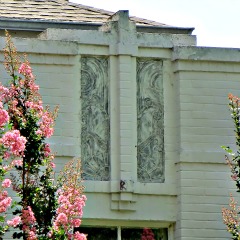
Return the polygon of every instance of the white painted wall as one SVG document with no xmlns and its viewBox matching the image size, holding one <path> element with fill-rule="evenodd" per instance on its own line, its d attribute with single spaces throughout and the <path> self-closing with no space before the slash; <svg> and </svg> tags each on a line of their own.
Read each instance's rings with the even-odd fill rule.
<svg viewBox="0 0 240 240">
<path fill-rule="evenodd" d="M 178 183 L 179 192 L 178 197 L 178 220 L 176 234 L 176 239 L 226 239 L 229 237 L 222 222 L 221 211 L 222 206 L 228 204 L 229 199 L 228 196 L 230 192 L 235 192 L 234 185 L 230 180 L 230 172 L 224 161 L 224 154 L 220 147 L 222 145 L 230 145 L 234 143 L 234 136 L 230 113 L 227 106 L 228 102 L 227 96 L 229 92 L 239 95 L 240 86 L 239 83 L 239 75 L 240 71 L 239 56 L 237 50 L 229 49 L 199 48 L 176 48 L 174 55 L 174 65 L 175 79 L 180 82 L 179 90 L 181 137 L 180 157 L 177 163 Z"/>
</svg>

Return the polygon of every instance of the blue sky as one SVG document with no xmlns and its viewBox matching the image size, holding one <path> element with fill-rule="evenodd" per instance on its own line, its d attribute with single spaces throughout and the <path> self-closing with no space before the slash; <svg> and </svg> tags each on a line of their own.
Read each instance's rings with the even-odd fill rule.
<svg viewBox="0 0 240 240">
<path fill-rule="evenodd" d="M 69 0 L 69 1 L 108 10 L 115 12 L 119 10 L 129 10 L 131 15 L 144 18 L 179 27 L 195 27 L 193 34 L 197 36 L 197 45 L 200 46 L 225 47 L 240 48 L 240 0 L 118 0 L 120 1 L 112 0 Z"/>
</svg>

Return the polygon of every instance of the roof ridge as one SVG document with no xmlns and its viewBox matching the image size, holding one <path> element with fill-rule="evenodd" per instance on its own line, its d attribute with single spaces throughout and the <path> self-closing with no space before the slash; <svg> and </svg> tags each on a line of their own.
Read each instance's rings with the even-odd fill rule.
<svg viewBox="0 0 240 240">
<path fill-rule="evenodd" d="M 29 20 L 58 22 L 60 21 L 80 23 L 90 23 L 104 24 L 114 13 L 114 12 L 81 4 L 71 2 L 71 0 L 0 0 L 0 18 L 12 19 Z M 168 25 L 153 21 L 133 16 L 130 16 L 131 21 L 135 21 L 136 25 L 145 26 L 168 26 Z"/>
<path fill-rule="evenodd" d="M 80 6 L 90 10 L 95 9 L 93 10 L 98 10 L 102 12 L 104 12 L 108 14 L 114 14 L 114 12 L 107 10 L 99 8 L 97 8 L 90 6 L 77 3 L 69 2 L 68 1 L 68 5 L 76 6 Z M 58 0 L 53 0 L 56 1 Z"/>
<path fill-rule="evenodd" d="M 80 6 L 91 11 L 101 11 L 102 13 L 109 14 L 110 17 L 112 15 L 116 12 L 114 12 L 100 8 L 93 7 L 88 5 L 85 5 L 77 3 L 71 2 L 71 0 L 61 0 L 64 1 L 69 4 L 67 5 L 79 7 Z M 145 19 L 146 18 L 141 18 L 134 16 L 130 16 L 128 17 L 134 21 L 134 19 L 136 19 L 140 22 L 146 22 L 151 23 L 155 25 L 159 25 L 160 24 L 165 26 L 169 26 L 169 25 L 161 23 L 151 20 Z M 55 2 L 59 3 L 58 2 L 58 0 L 49 0 Z M 32 0 L 34 1 L 36 0 Z"/>
<path fill-rule="evenodd" d="M 74 7 L 74 5 L 84 7 L 86 9 L 92 10 L 96 10 L 96 11 L 98 10 L 105 13 L 110 15 L 110 16 L 114 14 L 116 12 L 114 12 L 107 10 L 99 8 L 97 8 L 90 6 L 77 3 L 69 2 L 69 5 L 73 5 Z M 154 25 L 169 26 L 171 26 L 166 24 L 160 23 L 152 20 L 144 19 L 146 18 L 141 18 L 134 16 L 129 16 L 130 19 L 134 21 L 134 19 L 139 21 L 140 22 L 144 23 L 145 22 L 150 23 Z M 56 1 L 58 0 L 54 0 L 52 1 Z M 72 0 L 67 0 L 70 1 Z"/>
</svg>

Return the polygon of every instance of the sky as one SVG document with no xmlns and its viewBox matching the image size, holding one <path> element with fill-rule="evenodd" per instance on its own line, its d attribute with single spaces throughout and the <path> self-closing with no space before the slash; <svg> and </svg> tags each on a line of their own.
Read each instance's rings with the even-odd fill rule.
<svg viewBox="0 0 240 240">
<path fill-rule="evenodd" d="M 197 36 L 197 45 L 200 46 L 221 47 L 236 48 L 240 48 L 240 0 L 118 0 L 68 0 L 71 2 L 77 3 L 116 12 L 119 10 L 129 10 L 129 15 L 139 17 L 178 27 L 195 27 L 193 34 Z"/>
</svg>

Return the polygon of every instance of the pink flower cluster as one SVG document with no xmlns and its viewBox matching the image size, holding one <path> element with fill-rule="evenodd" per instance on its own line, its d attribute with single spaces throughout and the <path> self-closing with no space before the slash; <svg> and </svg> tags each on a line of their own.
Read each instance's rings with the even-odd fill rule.
<svg viewBox="0 0 240 240">
<path fill-rule="evenodd" d="M 26 101 L 25 103 L 25 107 L 36 110 L 36 111 L 38 114 L 39 116 L 39 112 L 41 114 L 43 110 L 42 101 L 40 100 L 36 102 L 30 101 Z"/>
<path fill-rule="evenodd" d="M 224 224 L 228 227 L 227 228 L 228 232 L 232 234 L 233 237 L 230 239 L 239 239 L 240 233 L 240 222 L 239 211 L 239 207 L 237 207 L 237 202 L 232 195 L 231 193 L 230 196 L 229 208 L 222 207 L 222 215 Z"/>
<path fill-rule="evenodd" d="M 36 115 L 38 116 L 39 120 L 39 128 L 36 133 L 37 134 L 44 137 L 48 138 L 52 136 L 54 131 L 53 127 L 54 123 L 54 119 L 51 113 L 47 110 L 43 110 L 42 102 L 43 101 L 39 100 L 34 102 L 32 101 L 27 101 L 25 102 L 25 106 L 30 109 L 36 111 Z"/>
<path fill-rule="evenodd" d="M 5 99 L 9 94 L 9 89 L 1 85 L 1 82 L 0 84 L 0 99 L 1 101 Z"/>
<path fill-rule="evenodd" d="M 0 102 L 0 128 L 3 128 L 9 120 L 9 116 L 7 111 L 4 109 L 3 108 L 2 102 Z"/>
<path fill-rule="evenodd" d="M 79 227 L 81 223 L 80 217 L 81 219 L 83 212 L 83 207 L 85 206 L 86 196 L 80 194 L 82 193 L 78 190 L 70 187 L 69 188 L 61 189 L 58 192 L 59 197 L 58 198 L 58 202 L 59 206 L 57 210 L 57 216 L 55 220 L 53 225 L 54 225 L 53 229 L 58 232 L 59 228 L 62 228 L 67 232 L 71 229 L 75 227 Z M 69 239 L 76 239 L 85 240 L 86 236 L 78 232 L 73 235 L 74 234 L 68 234 Z"/>
<path fill-rule="evenodd" d="M 22 166 L 23 164 L 23 160 L 19 159 L 20 160 L 14 160 L 12 161 L 11 166 Z"/>
<path fill-rule="evenodd" d="M 40 125 L 40 129 L 37 132 L 37 134 L 41 135 L 47 138 L 51 137 L 53 134 L 54 130 L 53 128 L 54 120 L 50 113 L 47 111 L 46 111 L 42 114 L 42 118 L 39 124 Z"/>
<path fill-rule="evenodd" d="M 12 220 L 8 220 L 7 223 L 9 226 L 14 227 L 15 227 L 21 223 L 21 218 L 18 216 L 14 217 Z"/>
<path fill-rule="evenodd" d="M 22 210 L 22 215 L 21 217 L 23 226 L 23 230 L 27 235 L 27 240 L 37 240 L 36 229 L 34 226 L 34 225 L 36 222 L 36 220 L 33 212 L 30 206 L 26 207 L 28 208 Z"/>
<path fill-rule="evenodd" d="M 50 146 L 47 142 L 44 147 L 44 155 L 45 157 L 49 157 L 51 153 L 51 151 Z"/>
<path fill-rule="evenodd" d="M 5 188 L 9 188 L 11 185 L 11 180 L 9 179 L 4 179 L 4 181 L 2 183 L 2 187 Z"/>
<path fill-rule="evenodd" d="M 77 231 L 77 233 L 76 231 L 73 235 L 73 239 L 76 240 L 87 240 L 87 239 L 86 235 Z"/>
<path fill-rule="evenodd" d="M 22 220 L 24 224 L 29 225 L 33 225 L 36 221 L 34 214 L 30 206 L 26 207 L 28 208 L 22 210 Z"/>
<path fill-rule="evenodd" d="M 33 74 L 32 73 L 32 68 L 30 66 L 27 62 L 23 62 L 25 63 L 22 63 L 18 70 L 20 74 L 24 75 L 25 77 L 34 78 Z"/>
<path fill-rule="evenodd" d="M 24 80 L 22 84 L 26 84 L 27 83 L 26 87 L 27 86 L 32 92 L 37 92 L 39 90 L 39 86 L 35 84 L 34 80 L 34 76 L 32 72 L 32 67 L 31 69 L 30 64 L 26 59 L 26 61 L 22 63 L 18 70 L 19 73 L 25 76 L 25 82 Z"/>
<path fill-rule="evenodd" d="M 46 171 L 49 175 L 53 174 L 49 166 L 54 167 L 53 158 L 50 148 L 48 144 L 43 144 L 45 138 L 52 136 L 54 130 L 53 127 L 57 109 L 51 113 L 48 107 L 44 110 L 41 96 L 39 93 L 39 87 L 35 82 L 35 77 L 29 62 L 26 57 L 23 63 L 20 62 L 20 58 L 17 54 L 16 50 L 8 35 L 7 45 L 4 52 L 5 62 L 5 67 L 12 78 L 7 88 L 3 87 L 0 82 L 0 160 L 2 160 L 0 164 L 0 179 L 2 180 L 7 173 L 14 167 L 19 171 L 19 179 L 13 176 L 13 190 L 18 192 L 23 191 L 19 195 L 21 199 L 19 203 L 23 208 L 19 216 L 13 218 L 7 222 L 8 226 L 18 228 L 24 235 L 24 239 L 29 240 L 38 240 L 37 232 L 39 227 L 33 211 L 37 206 L 30 196 L 24 192 L 25 185 L 32 184 L 31 177 L 33 173 L 32 169 L 35 169 L 35 162 L 36 162 L 36 168 L 46 167 Z M 74 204 L 81 201 L 74 197 L 69 200 L 72 209 L 70 213 L 67 210 L 57 213 L 55 221 L 62 224 L 61 226 L 67 226 L 67 230 L 64 234 L 68 235 L 70 229 L 75 226 L 79 226 L 81 221 L 76 214 L 76 211 L 82 213 Z M 29 124 L 31 124 L 30 129 L 36 131 L 34 136 L 42 146 L 35 150 L 40 152 L 42 163 L 38 159 L 34 162 L 34 155 L 31 159 L 31 165 L 28 158 L 24 156 L 24 152 L 29 151 L 24 146 L 32 143 L 26 141 L 29 139 L 28 135 L 21 136 L 22 131 L 21 129 L 25 130 Z M 0 182 L 0 217 L 4 216 L 5 221 L 5 214 L 12 201 L 5 190 L 11 186 L 11 179 L 6 179 Z M 86 239 L 85 235 L 78 233 L 71 234 L 71 239 Z M 82 205 L 86 204 L 83 196 L 82 198 Z M 4 228 L 5 222 L 1 221 Z M 65 208 L 69 206 L 65 203 Z M 4 229 L 0 225 L 0 230 Z M 30 151 L 33 151 L 30 145 Z M 31 135 L 33 131 L 29 131 Z M 66 198 L 70 196 L 66 194 Z"/>
<path fill-rule="evenodd" d="M 12 198 L 10 197 L 8 197 L 8 192 L 4 190 L 5 191 L 0 191 L 0 213 L 6 212 L 8 207 L 10 207 L 12 200 Z"/>
<path fill-rule="evenodd" d="M 0 84 L 0 128 L 4 126 L 9 119 L 9 115 L 12 116 L 12 115 L 17 116 L 21 119 L 22 124 L 26 123 L 27 119 L 25 117 L 23 113 L 23 106 L 26 107 L 27 111 L 34 111 L 35 116 L 37 116 L 39 120 L 38 122 L 39 128 L 36 133 L 41 136 L 48 138 L 53 135 L 54 129 L 53 127 L 54 123 L 54 117 L 52 113 L 48 109 L 44 110 L 43 107 L 41 97 L 38 91 L 39 90 L 39 86 L 35 84 L 35 80 L 32 71 L 32 67 L 31 69 L 30 64 L 27 60 L 22 63 L 18 70 L 18 72 L 24 76 L 23 80 L 20 76 L 18 79 L 18 84 L 11 84 L 9 89 L 4 87 Z M 8 112 L 2 108 L 1 101 L 8 106 Z M 29 93 L 26 98 L 21 98 L 18 96 L 23 96 L 27 95 L 23 92 L 27 90 Z"/>
<path fill-rule="evenodd" d="M 0 213 L 3 213 L 7 211 L 7 208 L 11 206 L 12 198 L 8 196 L 8 192 L 4 189 L 7 188 L 9 188 L 11 185 L 11 180 L 9 179 L 5 179 L 2 182 L 1 186 L 0 184 Z M 6 168 L 1 166 L 1 168 L 5 170 L 5 169 Z"/>
<path fill-rule="evenodd" d="M 6 158 L 10 157 L 10 154 L 12 154 L 15 156 L 21 156 L 23 153 L 25 149 L 25 145 L 27 141 L 25 137 L 21 136 L 19 130 L 13 130 L 5 133 L 0 140 L 0 144 L 3 144 L 4 147 L 8 149 L 8 151 L 4 153 L 4 157 Z"/>
</svg>

